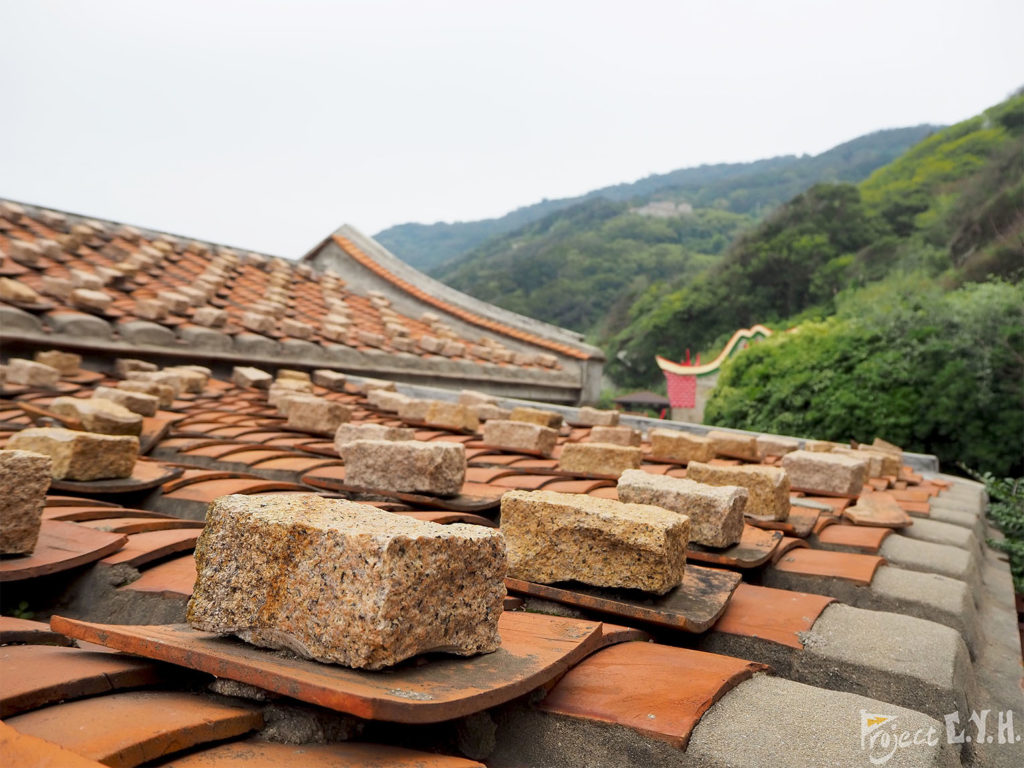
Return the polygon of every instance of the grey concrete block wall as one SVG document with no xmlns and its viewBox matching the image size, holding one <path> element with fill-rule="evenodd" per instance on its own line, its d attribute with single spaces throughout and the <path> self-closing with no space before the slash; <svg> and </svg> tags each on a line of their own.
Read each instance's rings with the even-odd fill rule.
<svg viewBox="0 0 1024 768">
<path fill-rule="evenodd" d="M 788 679 L 828 689 L 853 693 L 913 709 L 940 719 L 950 711 L 969 711 L 970 705 L 978 700 L 974 673 L 966 645 L 957 631 L 943 624 L 889 612 L 874 611 L 833 603 L 826 608 L 810 630 L 801 635 L 802 650 L 753 636 L 728 634 L 713 628 L 700 638 L 700 649 L 769 664 L 778 675 Z"/>
</svg>

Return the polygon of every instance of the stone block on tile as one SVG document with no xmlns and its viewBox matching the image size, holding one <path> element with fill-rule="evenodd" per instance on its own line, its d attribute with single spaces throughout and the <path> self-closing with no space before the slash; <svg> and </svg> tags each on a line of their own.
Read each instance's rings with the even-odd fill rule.
<svg viewBox="0 0 1024 768">
<path fill-rule="evenodd" d="M 296 339 L 308 340 L 315 335 L 315 329 L 309 324 L 289 318 L 282 318 L 279 325 L 281 332 L 290 337 Z"/>
<path fill-rule="evenodd" d="M 42 301 L 41 295 L 29 286 L 19 280 L 4 277 L 0 277 L 0 301 L 6 301 L 16 303 L 22 303 L 32 305 Z"/>
<path fill-rule="evenodd" d="M 274 379 L 270 374 L 264 371 L 253 367 L 241 366 L 235 366 L 232 373 L 232 381 L 237 387 L 246 388 L 269 389 Z"/>
<path fill-rule="evenodd" d="M 42 255 L 42 251 L 36 243 L 18 239 L 8 239 L 8 252 L 11 259 L 25 266 L 34 268 L 39 266 Z"/>
<path fill-rule="evenodd" d="M 123 386 L 129 384 L 136 384 L 136 382 L 120 382 L 117 388 L 102 386 L 96 387 L 93 393 L 93 397 L 109 401 L 138 416 L 150 417 L 155 415 L 159 405 L 162 405 L 158 396 L 140 391 L 134 391 Z M 138 384 L 146 388 L 160 386 L 151 382 L 138 382 Z M 139 434 L 137 431 L 129 434 Z"/>
<path fill-rule="evenodd" d="M 514 421 L 521 421 L 538 424 L 555 429 L 559 429 L 562 425 L 563 421 L 563 416 L 559 413 L 545 410 L 526 407 L 515 407 L 510 415 L 510 419 Z"/>
<path fill-rule="evenodd" d="M 445 340 L 433 336 L 423 335 L 418 341 L 419 347 L 430 354 L 440 354 L 444 348 L 446 343 Z"/>
<path fill-rule="evenodd" d="M 595 426 L 590 429 L 589 442 L 604 443 L 627 446 L 640 446 L 642 442 L 642 435 L 640 431 L 626 426 Z"/>
<path fill-rule="evenodd" d="M 288 419 L 287 424 L 290 428 L 328 436 L 333 436 L 341 424 L 348 422 L 351 418 L 351 412 L 347 405 L 322 398 L 305 397 L 292 401 L 288 409 Z"/>
<path fill-rule="evenodd" d="M 172 366 L 165 369 L 165 373 L 171 373 L 177 376 L 181 381 L 182 391 L 193 394 L 199 394 L 203 392 L 210 377 L 209 369 L 201 369 L 201 367 L 185 366 Z"/>
<path fill-rule="evenodd" d="M 118 391 L 147 395 L 156 399 L 156 407 L 165 408 L 171 407 L 176 397 L 174 387 L 156 382 L 125 380 L 118 383 L 116 387 Z M 145 416 L 154 414 L 143 412 L 153 409 L 155 414 L 155 407 L 146 401 L 134 400 L 130 402 L 115 400 L 131 410 Z"/>
<path fill-rule="evenodd" d="M 345 390 L 346 375 L 340 372 L 327 369 L 318 369 L 313 372 L 312 377 L 313 383 L 331 391 L 342 392 Z"/>
<path fill-rule="evenodd" d="M 343 423 L 337 429 L 334 436 L 335 449 L 341 454 L 342 448 L 350 443 L 362 440 L 410 441 L 415 439 L 415 433 L 413 429 L 402 427 L 391 427 L 373 423 Z"/>
<path fill-rule="evenodd" d="M 369 404 L 383 411 L 394 413 L 398 413 L 402 406 L 411 399 L 406 396 L 396 392 L 383 389 L 374 389 L 367 393 L 366 399 Z"/>
<path fill-rule="evenodd" d="M 492 419 L 484 423 L 483 430 L 483 442 L 487 445 L 511 451 L 524 451 L 530 453 L 538 453 L 546 458 L 550 456 L 556 444 L 558 435 L 556 430 L 537 424 L 519 421 Z"/>
<path fill-rule="evenodd" d="M 312 378 L 308 372 L 291 369 L 279 369 L 276 373 L 276 381 L 290 380 L 302 382 L 307 385 L 312 384 Z"/>
<path fill-rule="evenodd" d="M 801 489 L 823 493 L 854 496 L 859 495 L 867 478 L 868 465 L 866 461 L 836 453 L 821 453 L 802 450 L 797 450 L 783 456 L 781 466 L 787 472 L 792 486 Z"/>
<path fill-rule="evenodd" d="M 687 464 L 692 461 L 706 462 L 711 460 L 715 454 L 711 441 L 706 437 L 683 431 L 658 428 L 650 429 L 649 435 L 652 458 Z"/>
<path fill-rule="evenodd" d="M 587 406 L 579 408 L 576 423 L 586 426 L 600 426 L 613 427 L 618 425 L 620 416 L 619 412 L 615 410 L 603 410 L 594 408 Z"/>
<path fill-rule="evenodd" d="M 776 521 L 784 521 L 788 519 L 790 507 L 790 483 L 787 473 L 781 468 L 758 465 L 727 467 L 714 466 L 691 460 L 687 469 L 687 478 L 696 482 L 719 486 L 738 486 L 746 488 L 749 493 L 745 514 L 750 516 L 765 518 Z"/>
<path fill-rule="evenodd" d="M 618 479 L 618 497 L 621 502 L 653 505 L 686 515 L 690 520 L 690 541 L 707 547 L 722 548 L 733 545 L 741 539 L 744 525 L 743 518 L 748 496 L 748 489 L 735 486 L 712 486 L 685 479 L 653 474 L 639 470 L 627 470 Z"/>
<path fill-rule="evenodd" d="M 589 475 L 602 475 L 618 477 L 621 473 L 629 469 L 638 469 L 642 462 L 642 450 L 638 447 L 589 442 L 591 443 L 568 443 L 564 445 L 559 460 L 559 469 L 571 473 Z"/>
<path fill-rule="evenodd" d="M 268 315 L 256 312 L 245 312 L 242 316 L 240 322 L 243 327 L 262 335 L 267 335 L 271 333 L 275 330 L 275 323 L 274 318 Z"/>
<path fill-rule="evenodd" d="M 193 314 L 191 320 L 197 325 L 209 328 L 224 328 L 227 324 L 228 318 L 228 314 L 225 310 L 206 306 L 197 308 Z"/>
<path fill-rule="evenodd" d="M 680 584 L 684 576 L 686 549 L 689 536 L 689 520 L 683 515 L 650 505 L 630 504 L 578 494 L 566 494 L 544 491 L 529 492 L 514 490 L 504 493 L 501 502 L 501 529 L 505 537 L 508 554 L 509 576 L 539 583 L 551 583 L 572 580 L 595 586 L 636 589 L 663 595 Z"/>
<path fill-rule="evenodd" d="M 72 376 L 78 373 L 80 369 L 82 360 L 81 356 L 77 354 L 56 350 L 47 350 L 34 353 L 34 358 L 35 362 L 50 366 L 58 370 L 61 375 Z"/>
<path fill-rule="evenodd" d="M 115 375 L 121 378 L 125 378 L 127 374 L 134 371 L 153 372 L 160 370 L 156 364 L 146 361 L 136 359 L 124 358 L 118 358 L 115 362 Z"/>
<path fill-rule="evenodd" d="M 485 405 L 497 405 L 497 399 L 493 396 L 480 392 L 464 389 L 459 392 L 458 402 L 464 405 L 474 406 Z"/>
<path fill-rule="evenodd" d="M 511 409 L 503 408 L 499 406 L 490 404 L 483 404 L 474 406 L 478 419 L 482 422 L 489 420 L 508 420 L 511 413 Z"/>
<path fill-rule="evenodd" d="M 56 387 L 59 381 L 61 373 L 57 368 L 25 359 L 17 358 L 8 359 L 6 378 L 8 383 L 37 388 L 52 389 Z"/>
<path fill-rule="evenodd" d="M 346 484 L 363 488 L 388 491 L 424 493 L 439 496 L 453 496 L 459 493 L 465 478 L 466 464 L 465 449 L 462 443 L 370 440 L 353 442 L 343 446 L 342 455 L 346 468 Z"/>
<path fill-rule="evenodd" d="M 48 275 L 43 275 L 41 279 L 41 291 L 45 294 L 59 299 L 63 302 L 67 301 L 73 288 L 70 279 Z"/>
<path fill-rule="evenodd" d="M 436 427 L 457 431 L 464 430 L 475 432 L 479 427 L 479 421 L 474 409 L 466 405 L 444 401 L 431 400 L 425 416 L 426 423 Z"/>
<path fill-rule="evenodd" d="M 396 391 L 396 383 L 390 380 L 375 378 L 363 378 L 361 381 L 355 382 L 358 391 L 365 395 L 369 395 L 372 391 L 379 390 L 389 391 L 393 392 Z"/>
<path fill-rule="evenodd" d="M 406 422 L 411 422 L 418 423 L 426 421 L 427 413 L 430 407 L 431 401 L 426 399 L 414 398 L 410 398 L 403 396 L 404 400 L 398 402 L 397 414 L 400 419 Z"/>
<path fill-rule="evenodd" d="M 757 444 L 756 436 L 730 432 L 722 430 L 711 430 L 706 435 L 716 455 L 756 462 L 760 460 Z"/>
<path fill-rule="evenodd" d="M 0 450 L 0 555 L 29 554 L 35 549 L 41 525 L 41 516 L 52 475 L 52 463 L 49 456 L 25 450 Z"/>
<path fill-rule="evenodd" d="M 188 300 L 188 297 L 176 291 L 161 291 L 160 298 L 167 304 L 167 308 L 175 314 L 185 314 L 191 306 L 191 301 Z"/>
<path fill-rule="evenodd" d="M 759 457 L 762 460 L 769 456 L 781 457 L 789 453 L 800 449 L 800 442 L 796 439 L 767 434 L 757 436 L 756 441 Z"/>
<path fill-rule="evenodd" d="M 72 290 L 69 300 L 72 305 L 79 308 L 101 312 L 106 311 L 110 306 L 114 298 L 102 290 L 93 290 L 82 288 Z"/>
<path fill-rule="evenodd" d="M 166 319 L 168 314 L 168 308 L 166 304 L 159 299 L 153 298 L 142 298 L 135 301 L 134 310 L 134 314 L 138 317 L 148 320 L 155 321 L 161 321 Z"/>
<path fill-rule="evenodd" d="M 66 397 L 58 397 L 50 404 L 50 410 L 60 415 L 78 419 L 86 431 L 114 435 L 140 435 L 142 430 L 142 416 L 110 399 L 95 395 L 89 399 Z"/>
<path fill-rule="evenodd" d="M 7 445 L 7 449 L 31 451 L 49 456 L 52 462 L 52 478 L 82 481 L 125 478 L 132 474 L 139 451 L 139 441 L 137 437 L 107 435 L 56 428 L 26 428 L 11 437 Z"/>
<path fill-rule="evenodd" d="M 174 372 L 161 370 L 152 372 L 144 371 L 134 371 L 127 374 L 128 380 L 151 382 L 159 384 L 164 384 L 172 388 L 175 399 L 180 395 L 183 390 L 183 384 L 181 376 Z"/>
<path fill-rule="evenodd" d="M 898 476 L 903 463 L 902 458 L 902 453 L 895 453 L 888 451 L 881 451 L 874 448 L 875 447 L 860 445 L 854 455 L 865 455 L 878 458 L 880 463 L 880 476 Z"/>
</svg>

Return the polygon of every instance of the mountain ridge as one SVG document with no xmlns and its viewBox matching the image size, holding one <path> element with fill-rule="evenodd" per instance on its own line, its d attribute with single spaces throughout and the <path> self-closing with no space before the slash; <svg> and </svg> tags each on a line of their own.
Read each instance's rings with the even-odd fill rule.
<svg viewBox="0 0 1024 768">
<path fill-rule="evenodd" d="M 774 206 L 791 197 L 815 181 L 857 181 L 875 168 L 896 157 L 907 147 L 944 126 L 922 124 L 917 126 L 883 129 L 859 136 L 815 155 L 782 155 L 748 162 L 703 164 L 646 176 L 635 181 L 612 184 L 572 197 L 548 199 L 516 208 L 503 216 L 471 221 L 399 224 L 378 232 L 374 238 L 402 260 L 421 271 L 430 272 L 468 253 L 491 238 L 505 234 L 555 212 L 594 198 L 603 198 L 616 202 L 652 199 L 664 193 L 702 208 L 722 198 L 738 180 L 745 177 L 757 190 L 772 185 L 771 177 L 786 169 L 794 176 L 784 189 L 766 199 L 764 194 L 750 196 L 748 200 L 729 200 L 724 207 L 738 213 L 749 213 L 760 205 Z M 864 147 L 878 145 L 878 150 L 864 154 L 859 163 L 851 163 L 848 157 L 841 171 L 829 163 L 847 153 L 864 152 Z M 800 173 L 803 166 L 811 170 Z"/>
</svg>

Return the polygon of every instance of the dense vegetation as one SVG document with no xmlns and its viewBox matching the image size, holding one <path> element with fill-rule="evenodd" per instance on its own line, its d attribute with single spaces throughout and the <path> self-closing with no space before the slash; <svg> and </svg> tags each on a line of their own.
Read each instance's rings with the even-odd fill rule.
<svg viewBox="0 0 1024 768">
<path fill-rule="evenodd" d="M 650 176 L 636 182 L 605 187 L 578 197 L 544 201 L 520 208 L 500 218 L 469 222 L 397 225 L 375 235 L 376 239 L 408 263 L 421 270 L 432 271 L 469 253 L 490 239 L 504 235 L 586 201 L 598 199 L 639 204 L 658 198 L 688 202 L 697 207 L 711 207 L 736 213 L 760 215 L 818 181 L 859 181 L 875 169 L 891 161 L 934 130 L 935 126 L 921 126 L 880 131 L 852 140 L 816 156 L 783 156 L 747 163 L 705 165 Z M 494 249 L 489 243 L 485 253 L 493 253 Z"/>
<path fill-rule="evenodd" d="M 653 285 L 630 309 L 628 326 L 608 341 L 611 374 L 622 384 L 646 385 L 657 379 L 654 353 L 675 357 L 683 346 L 714 351 L 734 329 L 758 322 L 786 327 L 803 319 L 834 315 L 838 293 L 903 273 L 920 272 L 927 279 L 941 279 L 947 287 L 993 275 L 1017 281 L 1024 270 L 1022 172 L 1024 153 L 1024 96 L 1017 96 L 973 119 L 938 132 L 858 185 L 816 185 L 777 210 L 764 223 L 740 236 L 719 263 L 692 280 L 677 280 Z"/>
<path fill-rule="evenodd" d="M 704 417 L 708 422 L 768 432 L 870 442 L 877 434 L 910 450 L 934 453 L 949 467 L 958 461 L 1001 474 L 1022 473 L 1024 426 L 1024 286 L 1002 282 L 976 283 L 948 292 L 919 272 L 843 295 L 836 315 L 824 321 L 803 323 L 794 333 L 779 334 L 746 350 L 725 365 Z"/>
<path fill-rule="evenodd" d="M 1019 95 L 975 118 L 935 135 L 855 188 L 813 189 L 736 244 L 719 266 L 670 298 L 677 303 L 647 317 L 634 317 L 634 324 L 660 322 L 657 330 L 666 335 L 686 321 L 702 341 L 736 326 L 720 309 L 687 293 L 702 282 L 709 291 L 748 290 L 733 318 L 748 317 L 752 306 L 766 319 L 797 330 L 745 351 L 726 365 L 706 411 L 706 420 L 725 425 L 826 438 L 869 440 L 877 434 L 907 447 L 1002 475 L 1024 472 L 1024 171 L 1024 95 Z M 771 259 L 790 279 L 767 293 L 750 290 L 750 282 L 768 278 L 759 268 Z M 828 201 L 843 201 L 830 220 L 816 215 Z M 819 246 L 799 257 L 799 248 L 811 237 Z"/>
<path fill-rule="evenodd" d="M 678 279 L 693 279 L 700 271 L 714 263 L 739 230 L 753 221 L 749 216 L 711 209 L 699 209 L 691 215 L 669 218 L 653 218 L 632 213 L 628 205 L 596 198 L 549 216 L 510 235 L 493 239 L 462 261 L 439 274 L 444 283 L 519 313 L 580 330 L 615 328 L 623 325 L 629 306 L 653 283 L 670 275 Z"/>
</svg>

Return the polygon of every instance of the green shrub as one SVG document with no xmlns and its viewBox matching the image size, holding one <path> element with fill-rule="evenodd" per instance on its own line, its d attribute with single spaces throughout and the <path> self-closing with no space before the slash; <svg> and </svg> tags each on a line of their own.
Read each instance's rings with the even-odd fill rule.
<svg viewBox="0 0 1024 768">
<path fill-rule="evenodd" d="M 705 422 L 727 426 L 841 441 L 852 439 L 868 443 L 877 435 L 911 450 L 936 454 L 943 463 L 963 462 L 999 474 L 1024 473 L 1021 439 L 1024 427 L 1024 287 L 1000 282 L 973 284 L 946 294 L 919 275 L 906 275 L 837 298 L 838 315 L 823 322 L 802 324 L 795 333 L 777 335 L 736 355 L 724 368 L 705 412 Z"/>
</svg>

